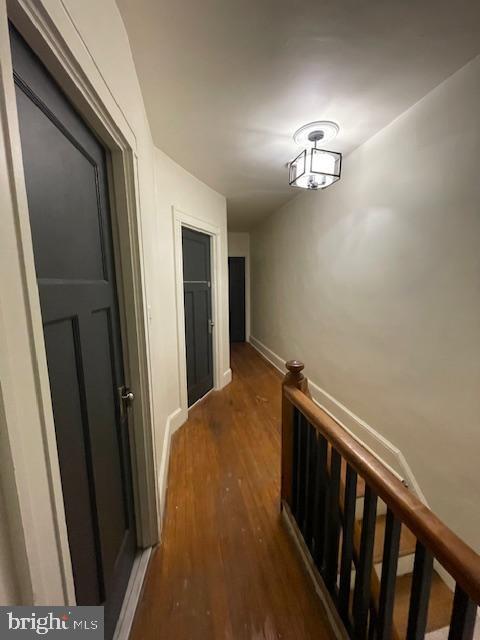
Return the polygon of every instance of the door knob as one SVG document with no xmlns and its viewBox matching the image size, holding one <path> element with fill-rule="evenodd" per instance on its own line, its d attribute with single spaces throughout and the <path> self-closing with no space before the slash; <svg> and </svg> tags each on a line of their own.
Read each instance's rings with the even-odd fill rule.
<svg viewBox="0 0 480 640">
<path fill-rule="evenodd" d="M 135 398 L 135 396 L 133 392 L 128 388 L 123 387 L 121 394 L 121 398 L 124 402 L 126 406 L 131 406 Z"/>
<path fill-rule="evenodd" d="M 127 387 L 122 386 L 117 389 L 118 393 L 119 405 L 120 419 L 123 421 L 127 416 L 127 410 L 133 403 L 135 396 L 133 392 Z"/>
<path fill-rule="evenodd" d="M 130 391 L 126 392 L 128 393 L 122 394 L 122 399 L 128 402 L 129 403 L 133 402 L 134 398 L 135 398 L 134 393 Z"/>
</svg>

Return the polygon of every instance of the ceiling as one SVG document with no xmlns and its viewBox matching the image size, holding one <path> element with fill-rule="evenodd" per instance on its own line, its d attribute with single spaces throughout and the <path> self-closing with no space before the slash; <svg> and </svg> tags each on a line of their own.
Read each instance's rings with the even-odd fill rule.
<svg viewBox="0 0 480 640">
<path fill-rule="evenodd" d="M 191 173 L 227 197 L 229 229 L 246 230 L 299 192 L 288 186 L 285 163 L 295 155 L 297 149 L 290 136 L 305 122 L 321 119 L 336 121 L 342 129 L 332 148 L 346 154 L 373 135 L 480 52 L 480 3 L 476 0 L 342 0 L 117 0 L 129 37 L 155 144 Z"/>
</svg>

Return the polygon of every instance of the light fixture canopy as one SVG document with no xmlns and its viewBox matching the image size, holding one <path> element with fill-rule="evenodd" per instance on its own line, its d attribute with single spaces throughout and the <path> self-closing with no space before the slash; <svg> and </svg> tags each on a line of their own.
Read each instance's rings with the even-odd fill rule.
<svg viewBox="0 0 480 640">
<path fill-rule="evenodd" d="M 324 143 L 333 140 L 339 130 L 338 124 L 328 121 L 318 121 L 302 126 L 294 135 L 294 141 L 307 147 L 289 164 L 289 185 L 314 190 L 325 188 L 339 180 L 341 175 L 342 154 L 317 147 L 319 142 Z"/>
<path fill-rule="evenodd" d="M 302 147 L 306 147 L 315 140 L 321 140 L 324 145 L 332 141 L 337 135 L 339 131 L 339 127 L 338 124 L 332 121 L 315 121 L 310 123 L 306 124 L 301 127 L 294 133 L 293 138 L 296 144 Z"/>
</svg>

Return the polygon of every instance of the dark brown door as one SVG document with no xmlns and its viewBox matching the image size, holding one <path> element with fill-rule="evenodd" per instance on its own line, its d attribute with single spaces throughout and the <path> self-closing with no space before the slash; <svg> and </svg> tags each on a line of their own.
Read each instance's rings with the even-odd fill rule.
<svg viewBox="0 0 480 640">
<path fill-rule="evenodd" d="M 245 336 L 245 257 L 229 257 L 229 318 L 230 342 L 245 342 Z"/>
<path fill-rule="evenodd" d="M 123 362 L 113 256 L 105 150 L 70 104 L 46 70 L 18 34 L 11 29 L 11 42 L 25 176 L 38 286 L 39 290 L 64 501 L 77 600 L 77 604 L 105 604 L 106 638 L 112 636 L 129 577 L 136 549 L 135 529 L 126 407 L 120 405 L 118 389 L 124 385 Z"/>
<path fill-rule="evenodd" d="M 210 236 L 187 228 L 182 228 L 185 325 L 187 372 L 188 406 L 190 406 L 209 391 L 213 386 L 213 360 L 212 337 L 213 326 L 212 319 L 211 290 Z"/>
</svg>

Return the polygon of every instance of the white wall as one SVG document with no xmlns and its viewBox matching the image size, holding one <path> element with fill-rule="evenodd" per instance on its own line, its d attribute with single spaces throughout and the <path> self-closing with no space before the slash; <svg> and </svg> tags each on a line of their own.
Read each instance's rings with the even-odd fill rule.
<svg viewBox="0 0 480 640">
<path fill-rule="evenodd" d="M 250 341 L 251 321 L 251 296 L 250 273 L 250 234 L 246 232 L 228 232 L 228 257 L 245 257 L 245 303 L 246 325 L 246 341 Z"/>
<path fill-rule="evenodd" d="M 220 249 L 223 268 L 218 278 L 224 295 L 221 316 L 222 369 L 229 371 L 226 210 L 225 199 L 186 172 L 154 147 L 126 32 L 114 0 L 37 0 L 34 11 L 45 12 L 75 57 L 80 73 L 85 74 L 118 126 L 133 143 L 138 161 L 138 197 L 142 230 L 143 257 L 148 318 L 154 424 L 150 425 L 154 431 L 159 485 L 164 481 L 161 471 L 166 428 L 172 413 L 179 408 L 178 387 L 178 359 L 174 279 L 172 205 L 221 227 Z M 39 390 L 30 366 L 25 369 L 31 380 L 24 374 L 15 376 L 14 367 L 19 371 L 20 354 L 9 353 L 10 325 L 18 330 L 18 339 L 25 347 L 25 364 L 32 342 L 27 317 L 28 304 L 22 298 L 23 292 L 15 282 L 22 282 L 21 269 L 22 255 L 15 243 L 15 194 L 11 192 L 10 143 L 0 135 L 0 180 L 2 188 L 2 243 L 8 235 L 8 261 L 0 262 L 2 270 L 8 266 L 16 270 L 14 275 L 1 279 L 12 283 L 12 287 L 3 287 L 0 296 L 0 335 L 0 372 L 7 371 L 10 380 L 18 380 L 18 389 L 2 385 L 0 391 L 8 402 L 13 398 L 22 411 L 31 410 L 33 417 L 16 416 L 26 437 L 26 445 L 37 452 L 35 469 L 31 469 L 33 479 L 43 457 L 41 414 L 35 395 Z M 47 495 L 48 481 L 38 487 L 31 485 L 32 500 L 44 508 L 44 521 L 36 522 L 39 554 L 36 560 L 42 581 L 42 595 L 50 604 L 62 601 L 63 594 L 58 563 L 54 549 L 57 545 L 54 517 Z M 7 560 L 9 556 L 7 522 L 1 510 L 15 500 L 11 488 L 15 483 L 2 479 L 3 489 L 8 485 L 10 494 L 0 505 L 0 604 L 17 599 L 13 569 Z M 5 0 L 0 0 L 2 89 L 11 82 L 11 70 L 9 66 Z M 7 97 L 0 91 L 0 112 L 3 124 L 15 122 L 15 107 L 11 85 Z M 31 9 L 28 0 L 12 0 L 12 6 L 20 6 L 19 15 Z M 21 174 L 21 160 L 16 149 L 13 155 L 13 171 Z M 25 310 L 14 320 L 12 299 L 18 307 L 23 303 Z M 23 407 L 16 399 L 17 390 L 23 397 Z M 12 419 L 6 414 L 7 424 Z M 23 428 L 29 424 L 29 433 Z"/>
<path fill-rule="evenodd" d="M 267 219 L 251 235 L 252 273 L 252 335 L 281 357 L 304 360 L 308 377 L 402 450 L 433 510 L 472 545 L 480 550 L 480 425 L 480 182 L 477 165 L 480 147 L 480 58 L 476 59 L 443 83 L 403 115 L 345 159 L 342 180 L 323 192 L 304 192 Z"/>
</svg>

